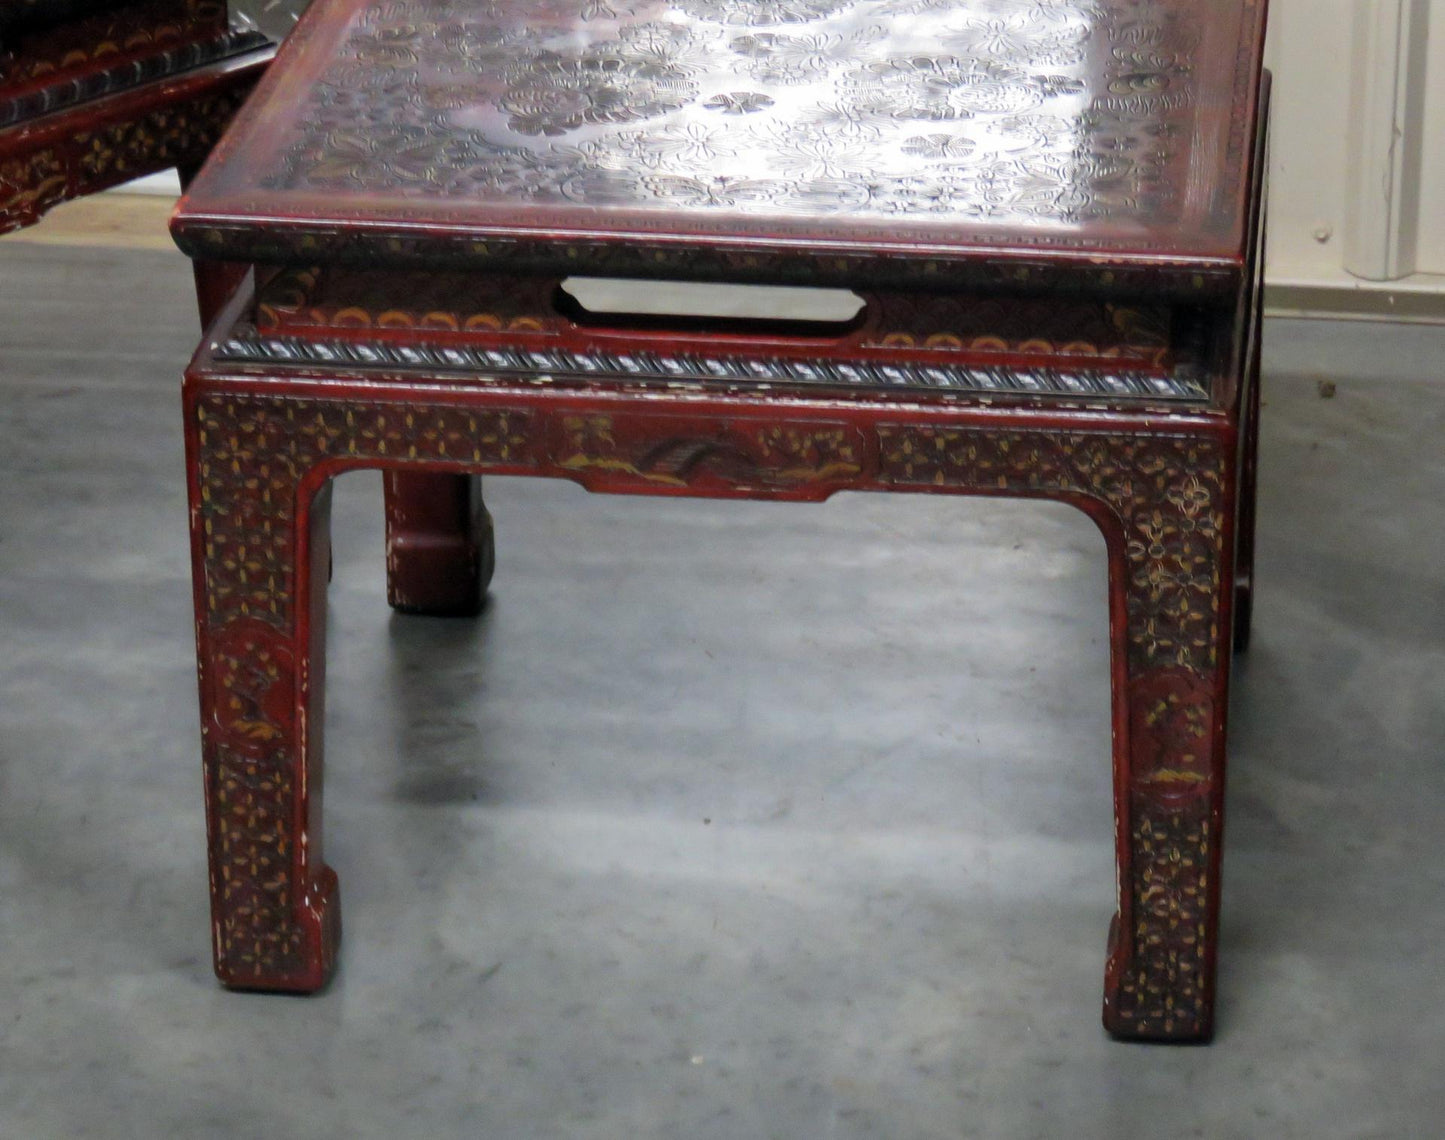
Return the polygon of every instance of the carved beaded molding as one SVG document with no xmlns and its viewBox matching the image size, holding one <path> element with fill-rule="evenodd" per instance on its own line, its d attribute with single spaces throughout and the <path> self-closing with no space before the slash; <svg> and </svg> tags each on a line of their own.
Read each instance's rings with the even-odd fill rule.
<svg viewBox="0 0 1445 1140">
<path fill-rule="evenodd" d="M 1096 402 L 1208 403 L 1209 389 L 1200 369 L 1182 366 L 1170 375 L 1126 369 L 995 366 L 984 364 L 881 362 L 819 358 L 810 359 L 638 350 L 613 353 L 548 347 L 527 349 L 418 342 L 392 342 L 341 337 L 274 335 L 245 329 L 211 345 L 217 362 L 391 370 L 418 369 L 467 375 L 474 384 L 484 376 L 511 383 L 547 383 L 576 378 L 601 378 L 622 383 L 705 384 L 745 387 L 785 385 L 818 388 L 921 390 L 958 394 L 1047 397 Z"/>
<path fill-rule="evenodd" d="M 584 379 L 671 386 L 784 387 L 934 391 L 941 394 L 1062 399 L 1078 405 L 1206 404 L 1211 394 L 1197 327 L 1160 306 L 952 295 L 865 293 L 860 326 L 839 335 L 849 350 L 783 355 L 757 349 L 658 348 L 643 334 L 610 350 L 587 343 L 586 333 L 556 306 L 560 280 L 487 274 L 373 273 L 313 268 L 285 270 L 260 288 L 254 323 L 246 316 L 210 346 L 217 362 L 260 366 L 431 371 L 473 384 L 568 384 Z M 398 330 L 407 330 L 406 339 L 387 339 Z M 889 359 L 869 354 L 892 349 Z"/>
</svg>

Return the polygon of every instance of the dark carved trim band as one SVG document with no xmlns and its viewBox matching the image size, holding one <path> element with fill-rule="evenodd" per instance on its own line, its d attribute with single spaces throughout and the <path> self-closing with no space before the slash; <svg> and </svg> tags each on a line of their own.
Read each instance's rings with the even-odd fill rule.
<svg viewBox="0 0 1445 1140">
<path fill-rule="evenodd" d="M 583 352 L 561 349 L 533 350 L 289 336 L 267 336 L 249 328 L 211 346 L 218 362 L 365 368 L 401 368 L 487 374 L 525 381 L 560 375 L 646 382 L 705 382 L 732 385 L 792 384 L 810 387 L 902 389 L 1119 401 L 1208 403 L 1209 391 L 1201 369 L 1191 365 L 1178 366 L 1172 375 L 1126 370 L 1035 368 L 946 364 L 891 364 L 854 361 L 660 353 L 645 351 L 619 353 Z"/>
<path fill-rule="evenodd" d="M 0 129 L 88 101 L 129 90 L 146 83 L 176 75 L 269 45 L 267 38 L 255 31 L 227 32 L 214 39 L 185 45 L 113 67 L 99 70 L 7 99 L 0 99 Z"/>
</svg>

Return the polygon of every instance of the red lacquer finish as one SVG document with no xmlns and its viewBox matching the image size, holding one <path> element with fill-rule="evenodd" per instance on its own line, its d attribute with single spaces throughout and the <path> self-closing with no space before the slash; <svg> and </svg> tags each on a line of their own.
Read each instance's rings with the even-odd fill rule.
<svg viewBox="0 0 1445 1140">
<path fill-rule="evenodd" d="M 387 472 L 389 553 L 411 561 L 392 581 L 392 604 L 425 612 L 474 611 L 490 571 L 491 530 L 474 477 L 486 473 L 569 478 L 596 492 L 820 501 L 841 490 L 1052 498 L 1084 509 L 1106 536 L 1110 574 L 1118 907 L 1108 943 L 1104 1023 L 1120 1038 L 1200 1042 L 1212 1035 L 1229 673 L 1234 630 L 1244 634 L 1252 523 L 1264 114 L 1259 58 L 1264 6 L 1254 0 L 1068 0 L 1025 7 L 995 0 L 654 0 L 623 6 L 478 6 L 455 0 L 318 0 L 258 98 L 179 208 L 175 229 L 190 252 L 259 263 L 257 278 L 217 319 L 186 377 L 185 396 L 217 973 L 231 986 L 306 990 L 320 985 L 335 958 L 339 903 L 319 839 L 327 488 L 337 473 L 366 466 Z M 633 276 L 848 283 L 865 302 L 857 318 L 832 326 L 587 315 L 558 289 L 568 272 L 604 269 Z M 895 29 L 928 28 L 928 52 Z M 812 143 L 787 123 L 813 123 Z"/>
<path fill-rule="evenodd" d="M 474 476 L 438 476 L 388 470 L 385 479 L 385 499 L 388 603 L 400 612 L 440 616 L 471 616 L 480 611 L 494 568 L 493 522 L 482 500 L 480 479 Z"/>
</svg>

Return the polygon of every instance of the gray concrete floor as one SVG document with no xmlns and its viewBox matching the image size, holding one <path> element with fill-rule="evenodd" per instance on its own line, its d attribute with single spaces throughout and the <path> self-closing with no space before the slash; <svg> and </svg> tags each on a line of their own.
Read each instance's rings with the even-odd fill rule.
<svg viewBox="0 0 1445 1140">
<path fill-rule="evenodd" d="M 1405 327 L 1279 323 L 1270 325 L 1256 639 L 1236 677 L 1218 1041 L 1204 1050 L 1116 1045 L 1097 1025 L 1111 890 L 1104 546 L 1089 521 L 1065 507 L 1002 501 L 850 496 L 812 507 L 591 497 L 563 483 L 493 480 L 500 560 L 490 609 L 475 623 L 393 618 L 383 603 L 379 478 L 349 475 L 338 484 L 331 652 L 327 842 L 345 900 L 343 967 L 327 993 L 307 999 L 223 993 L 210 975 L 177 379 L 194 338 L 186 264 L 176 255 L 0 245 L 0 1137 L 810 1137 L 1436 1137 L 1444 1133 L 1445 777 L 1445 331 Z"/>
</svg>

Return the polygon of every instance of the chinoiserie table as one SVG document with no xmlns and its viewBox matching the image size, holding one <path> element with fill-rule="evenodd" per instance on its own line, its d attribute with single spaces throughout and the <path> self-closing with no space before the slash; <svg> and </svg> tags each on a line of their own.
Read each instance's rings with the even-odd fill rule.
<svg viewBox="0 0 1445 1140">
<path fill-rule="evenodd" d="M 1118 902 L 1108 944 L 1103 1020 L 1120 1037 L 1188 1041 L 1212 1034 L 1229 662 L 1247 634 L 1256 436 L 1261 205 L 1267 92 L 1260 64 L 1265 0 L 315 0 L 179 208 L 172 231 L 190 256 L 255 267 L 204 338 L 184 383 L 216 972 L 232 987 L 311 991 L 334 967 L 340 928 L 336 875 L 321 857 L 320 816 L 329 481 L 345 470 L 379 467 L 387 474 L 390 600 L 406 610 L 475 612 L 490 575 L 491 535 L 479 474 L 563 476 L 598 492 L 820 501 L 843 489 L 1053 498 L 1076 505 L 1101 527 L 1109 555 Z M 596 277 L 852 289 L 862 308 L 849 320 L 731 319 L 597 311 L 568 279 Z"/>
<path fill-rule="evenodd" d="M 275 53 L 269 41 L 257 32 L 233 27 L 225 0 L 0 0 L 0 234 L 32 224 L 55 204 L 176 166 L 185 178 L 194 172 Z"/>
</svg>

